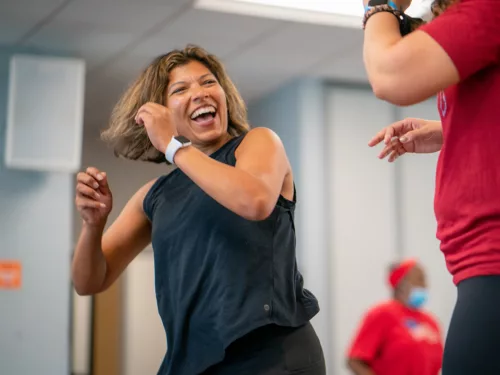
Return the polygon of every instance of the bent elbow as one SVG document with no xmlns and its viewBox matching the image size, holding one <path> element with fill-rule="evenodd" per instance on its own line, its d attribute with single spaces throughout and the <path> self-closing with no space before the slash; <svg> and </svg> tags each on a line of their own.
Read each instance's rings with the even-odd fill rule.
<svg viewBox="0 0 500 375">
<path fill-rule="evenodd" d="M 276 203 L 272 201 L 272 198 L 266 195 L 260 195 L 262 196 L 257 196 L 252 200 L 251 204 L 247 207 L 246 212 L 245 218 L 252 221 L 261 221 L 267 219 L 271 215 L 273 211 Z"/>
<path fill-rule="evenodd" d="M 371 83 L 372 90 L 375 96 L 379 99 L 394 105 L 404 107 L 416 104 L 420 101 L 417 97 L 416 93 L 412 87 L 408 87 L 408 85 L 401 81 L 393 77 L 384 77 L 373 80 Z"/>
<path fill-rule="evenodd" d="M 92 296 L 97 294 L 105 290 L 105 285 L 90 281 L 91 280 L 79 279 L 73 277 L 72 279 L 73 283 L 73 287 L 76 293 L 80 296 Z"/>
<path fill-rule="evenodd" d="M 74 288 L 76 293 L 80 296 L 91 296 L 95 294 L 97 294 L 92 289 L 86 286 L 74 284 Z"/>
</svg>

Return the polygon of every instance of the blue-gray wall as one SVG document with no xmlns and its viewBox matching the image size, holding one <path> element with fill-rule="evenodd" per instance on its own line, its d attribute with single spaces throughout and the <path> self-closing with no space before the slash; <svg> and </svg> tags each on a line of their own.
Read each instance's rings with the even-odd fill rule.
<svg viewBox="0 0 500 375">
<path fill-rule="evenodd" d="M 327 213 L 328 199 L 326 180 L 327 167 L 325 158 L 326 136 L 326 129 L 324 115 L 324 85 L 322 81 L 314 79 L 300 79 L 286 85 L 249 106 L 249 118 L 252 125 L 272 128 L 281 138 L 291 164 L 297 189 L 297 201 L 296 220 L 298 264 L 305 281 L 305 287 L 311 290 L 319 300 L 321 312 L 312 320 L 323 346 L 328 366 L 330 349 L 330 289 L 329 274 Z"/>
<path fill-rule="evenodd" d="M 250 104 L 248 110 L 249 120 L 252 127 L 268 127 L 274 130 L 278 134 L 282 141 L 287 152 L 293 171 L 298 190 L 300 190 L 299 165 L 299 126 L 300 118 L 299 114 L 300 110 L 300 82 L 292 82 L 277 91 L 257 102 Z"/>
<path fill-rule="evenodd" d="M 0 290 L 0 374 L 5 375 L 28 375 L 37 374 L 66 375 L 70 373 L 70 297 L 71 293 L 70 274 L 70 262 L 72 238 L 73 175 L 61 173 L 45 173 L 11 170 L 5 169 L 4 160 L 7 95 L 8 85 L 9 59 L 14 51 L 0 47 L 0 260 L 18 260 L 22 262 L 23 271 L 22 288 L 18 290 Z M 43 142 L 43 139 L 34 139 L 33 142 Z"/>
</svg>

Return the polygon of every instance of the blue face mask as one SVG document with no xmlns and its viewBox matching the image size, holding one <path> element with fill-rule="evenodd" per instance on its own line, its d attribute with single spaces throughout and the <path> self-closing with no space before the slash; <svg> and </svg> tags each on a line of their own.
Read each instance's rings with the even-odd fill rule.
<svg viewBox="0 0 500 375">
<path fill-rule="evenodd" d="M 420 288 L 416 287 L 411 290 L 408 300 L 408 303 L 409 307 L 416 309 L 420 309 L 427 301 L 428 297 L 428 291 L 424 288 Z"/>
</svg>

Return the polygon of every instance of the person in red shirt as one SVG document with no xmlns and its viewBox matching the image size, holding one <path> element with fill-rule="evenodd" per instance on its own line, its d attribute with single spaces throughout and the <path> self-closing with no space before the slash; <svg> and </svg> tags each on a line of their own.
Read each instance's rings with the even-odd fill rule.
<svg viewBox="0 0 500 375">
<path fill-rule="evenodd" d="M 442 338 L 439 326 L 435 319 L 428 313 L 422 310 L 427 298 L 426 280 L 423 268 L 413 259 L 407 259 L 391 268 L 388 279 L 390 285 L 393 291 L 393 298 L 371 308 L 364 316 L 347 353 L 348 366 L 354 375 L 438 375 L 441 369 L 443 348 Z"/>
<path fill-rule="evenodd" d="M 393 161 L 407 152 L 424 153 L 440 151 L 437 167 L 434 205 L 437 222 L 437 236 L 449 270 L 457 287 L 457 298 L 445 345 L 443 364 L 443 375 L 500 375 L 500 361 L 498 357 L 500 342 L 500 4 L 498 0 L 436 0 L 433 5 L 434 19 L 412 31 L 406 25 L 408 17 L 404 13 L 412 0 L 365 0 L 366 11 L 365 18 L 364 60 L 371 87 L 378 98 L 400 106 L 412 105 L 436 95 L 441 122 L 410 118 L 402 120 L 383 129 L 368 143 L 371 147 L 383 142 L 384 147 L 379 156 Z"/>
</svg>

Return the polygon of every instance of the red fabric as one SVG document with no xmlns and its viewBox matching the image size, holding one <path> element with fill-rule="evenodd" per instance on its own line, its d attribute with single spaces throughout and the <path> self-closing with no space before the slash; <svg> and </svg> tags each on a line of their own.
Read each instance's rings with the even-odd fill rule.
<svg viewBox="0 0 500 375">
<path fill-rule="evenodd" d="M 413 259 L 409 259 L 402 262 L 394 269 L 390 272 L 389 277 L 389 283 L 393 289 L 394 288 L 399 284 L 399 283 L 406 275 L 416 264 L 416 260 Z"/>
<path fill-rule="evenodd" d="M 427 313 L 410 309 L 396 301 L 390 301 L 378 305 L 371 309 L 364 317 L 348 351 L 348 358 L 362 360 L 378 375 L 438 375 L 441 368 L 443 351 L 443 344 L 439 326 L 432 316 Z"/>
<path fill-rule="evenodd" d="M 434 206 L 438 225 L 437 234 L 449 270 L 455 283 L 474 276 L 500 274 L 500 0 L 462 0 L 436 19 L 419 29 L 429 34 L 447 53 L 458 70 L 462 81 L 438 94 L 438 109 L 442 120 L 444 135 L 444 145 L 440 154 L 437 169 L 435 199 Z"/>
</svg>

